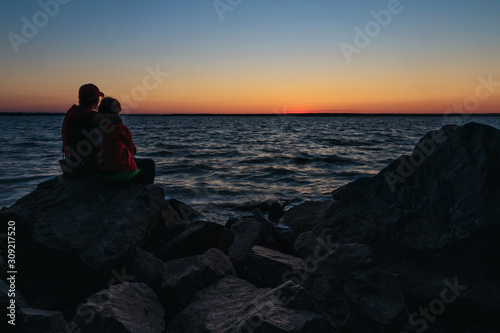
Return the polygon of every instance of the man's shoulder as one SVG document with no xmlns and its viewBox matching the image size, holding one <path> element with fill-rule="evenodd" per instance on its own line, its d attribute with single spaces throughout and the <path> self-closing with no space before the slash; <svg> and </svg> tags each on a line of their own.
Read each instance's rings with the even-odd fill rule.
<svg viewBox="0 0 500 333">
<path fill-rule="evenodd" d="M 75 119 L 84 120 L 90 121 L 97 113 L 96 111 L 88 110 L 83 109 L 76 105 L 74 105 L 66 112 L 66 117 L 70 117 Z"/>
</svg>

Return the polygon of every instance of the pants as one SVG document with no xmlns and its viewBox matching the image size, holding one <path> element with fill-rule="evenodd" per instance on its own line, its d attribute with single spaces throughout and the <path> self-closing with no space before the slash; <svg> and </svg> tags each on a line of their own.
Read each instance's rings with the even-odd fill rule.
<svg viewBox="0 0 500 333">
<path fill-rule="evenodd" d="M 135 161 L 138 169 L 140 169 L 140 171 L 137 175 L 132 178 L 132 181 L 139 184 L 152 184 L 154 183 L 155 175 L 155 164 L 154 160 L 150 159 L 138 159 L 134 158 Z"/>
</svg>

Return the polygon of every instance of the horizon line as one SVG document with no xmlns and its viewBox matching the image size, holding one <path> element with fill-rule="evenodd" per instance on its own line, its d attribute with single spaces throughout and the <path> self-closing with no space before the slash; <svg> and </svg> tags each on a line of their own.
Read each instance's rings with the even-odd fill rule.
<svg viewBox="0 0 500 333">
<path fill-rule="evenodd" d="M 122 113 L 121 116 L 387 116 L 465 116 L 500 116 L 500 112 L 494 113 L 401 113 L 384 113 L 362 112 L 341 112 L 343 113 L 335 112 L 291 112 L 287 113 Z M 67 112 L 44 112 L 22 111 L 0 111 L 0 116 L 27 116 L 31 115 L 48 116 L 65 115 Z"/>
</svg>

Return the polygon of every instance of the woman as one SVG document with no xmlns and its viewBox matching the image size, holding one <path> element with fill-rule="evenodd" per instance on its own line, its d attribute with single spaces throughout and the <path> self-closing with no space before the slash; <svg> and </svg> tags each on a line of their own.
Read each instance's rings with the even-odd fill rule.
<svg viewBox="0 0 500 333">
<path fill-rule="evenodd" d="M 100 128 L 97 132 L 97 141 L 100 143 L 97 149 L 97 162 L 98 176 L 103 179 L 110 182 L 120 182 L 130 180 L 142 184 L 153 184 L 155 175 L 155 164 L 153 160 L 149 159 L 135 159 L 136 148 L 133 142 L 130 130 L 123 124 L 118 124 Z M 102 113 L 117 114 L 122 111 L 119 101 L 110 97 L 104 97 L 99 106 L 98 112 Z"/>
</svg>

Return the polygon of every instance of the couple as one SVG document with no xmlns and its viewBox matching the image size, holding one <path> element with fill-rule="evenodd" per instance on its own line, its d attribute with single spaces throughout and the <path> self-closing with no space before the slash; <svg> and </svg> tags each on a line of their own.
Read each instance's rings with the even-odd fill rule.
<svg viewBox="0 0 500 333">
<path fill-rule="evenodd" d="M 122 110 L 119 101 L 110 97 L 106 97 L 94 84 L 84 84 L 79 91 L 79 105 L 73 105 L 67 112 L 63 122 L 62 131 L 64 159 L 60 161 L 62 171 L 70 177 L 78 178 L 90 174 L 96 174 L 100 178 L 110 182 L 121 182 L 131 180 L 136 183 L 145 184 L 153 184 L 155 175 L 155 162 L 150 159 L 137 159 L 132 156 L 136 153 L 136 148 L 133 142 L 131 133 L 118 114 Z M 104 97 L 100 103 L 100 97 Z M 94 111 L 98 106 L 98 112 Z"/>
</svg>

